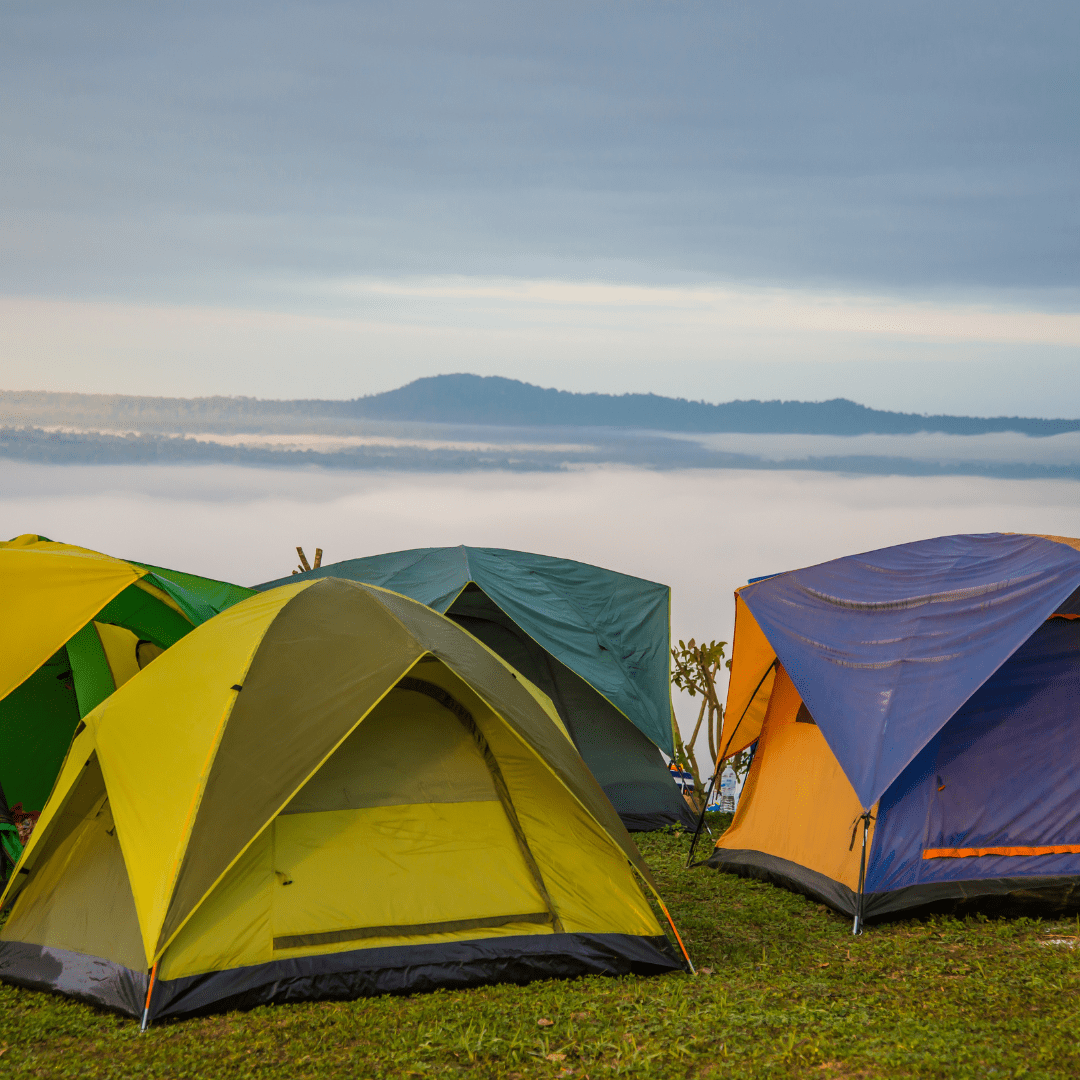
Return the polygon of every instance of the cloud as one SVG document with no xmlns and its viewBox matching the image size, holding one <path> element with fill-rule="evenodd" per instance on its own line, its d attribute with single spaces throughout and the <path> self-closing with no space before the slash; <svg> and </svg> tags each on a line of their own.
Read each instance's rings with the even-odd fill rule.
<svg viewBox="0 0 1080 1080">
<path fill-rule="evenodd" d="M 466 320 L 472 312 L 477 323 L 500 322 L 516 326 L 533 322 L 589 324 L 612 312 L 624 325 L 629 318 L 635 331 L 647 323 L 678 321 L 681 327 L 716 333 L 768 331 L 777 334 L 838 334 L 917 339 L 928 341 L 1017 342 L 1080 346 L 1080 313 L 997 308 L 986 305 L 902 301 L 892 298 L 786 289 L 752 289 L 715 286 L 675 287 L 616 284 L 586 281 L 452 279 L 443 281 L 414 281 L 398 279 L 330 283 L 325 290 L 369 306 L 377 298 L 399 299 L 414 310 L 433 301 L 445 311 L 453 306 Z"/>
<path fill-rule="evenodd" d="M 113 3 L 8 6 L 0 39 L 0 86 L 9 105 L 0 117 L 7 166 L 0 191 L 7 256 L 0 268 L 0 286 L 11 292 L 127 298 L 268 303 L 267 277 L 418 274 L 657 281 L 718 280 L 867 290 L 1076 289 L 1080 145 L 1070 138 L 1080 8 L 1065 0 L 1038 5 L 916 2 L 894 7 L 827 0 L 822 3 L 592 4 L 413 3 L 211 4 L 194 1 L 179 8 Z"/>
<path fill-rule="evenodd" d="M 230 392 L 292 397 L 316 372 L 328 397 L 376 391 L 437 370 L 503 374 L 573 389 L 657 390 L 716 400 L 734 396 L 850 396 L 881 406 L 958 411 L 1080 412 L 1080 391 L 1061 399 L 1075 355 L 1080 267 L 1080 146 L 1072 132 L 1080 8 L 1074 2 L 870 5 L 852 0 L 646 4 L 424 0 L 408 5 L 321 0 L 299 6 L 196 0 L 177 6 L 102 2 L 7 5 L 0 17 L 0 143 L 0 290 L 11 316 L 3 383 L 171 393 Z M 925 371 L 947 361 L 955 367 L 939 380 Z M 1032 376 L 1010 393 L 1017 368 Z"/>
</svg>

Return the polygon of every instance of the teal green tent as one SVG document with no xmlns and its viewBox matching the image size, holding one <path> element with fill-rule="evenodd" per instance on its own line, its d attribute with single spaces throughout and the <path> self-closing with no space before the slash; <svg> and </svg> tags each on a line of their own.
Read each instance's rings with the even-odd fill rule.
<svg viewBox="0 0 1080 1080">
<path fill-rule="evenodd" d="M 510 550 L 463 547 L 414 549 L 336 563 L 256 587 L 259 591 L 312 577 L 337 577 L 383 587 L 417 600 L 455 620 L 549 694 L 582 756 L 628 828 L 641 831 L 694 820 L 659 752 L 673 753 L 669 665 L 669 587 L 576 561 Z"/>
</svg>

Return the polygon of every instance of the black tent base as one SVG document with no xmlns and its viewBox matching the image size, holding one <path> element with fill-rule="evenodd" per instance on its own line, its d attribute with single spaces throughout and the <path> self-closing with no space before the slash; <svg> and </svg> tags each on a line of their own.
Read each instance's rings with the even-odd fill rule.
<svg viewBox="0 0 1080 1080">
<path fill-rule="evenodd" d="M 769 882 L 807 896 L 845 915 L 853 917 L 855 912 L 855 893 L 841 883 L 793 862 L 753 850 L 716 849 L 705 865 L 721 871 Z"/>
<path fill-rule="evenodd" d="M 671 811 L 665 810 L 637 813 L 619 811 L 619 817 L 628 832 L 645 832 L 654 831 L 673 826 L 680 826 L 692 832 L 696 827 L 696 819 L 685 802 L 683 807 Z"/>
<path fill-rule="evenodd" d="M 867 894 L 865 901 L 866 918 L 875 921 L 901 917 L 923 917 L 936 914 L 944 914 L 960 917 L 976 913 L 988 916 L 1021 916 L 1051 918 L 1080 912 L 1080 877 L 1047 877 L 1004 878 L 924 884 L 881 894 Z"/>
<path fill-rule="evenodd" d="M 154 983 L 149 1019 L 181 1018 L 263 1005 L 320 1000 L 345 1000 L 385 994 L 404 994 L 505 983 L 524 984 L 538 979 L 573 978 L 589 975 L 655 975 L 685 970 L 666 938 L 613 934 L 542 934 L 423 945 L 358 950 L 289 959 Z M 0 980 L 33 989 L 57 992 L 134 1017 L 142 1016 L 149 975 L 99 958 L 17 942 L 0 942 Z"/>
<path fill-rule="evenodd" d="M 946 914 L 958 917 L 979 913 L 989 916 L 1017 915 L 1055 917 L 1080 911 L 1080 878 L 1047 876 L 986 879 L 922 884 L 882 893 L 867 893 L 864 898 L 864 921 L 872 922 Z M 793 862 L 753 850 L 717 849 L 705 864 L 721 871 L 769 882 L 807 896 L 849 918 L 854 916 L 856 899 L 854 891 L 833 879 Z"/>
</svg>

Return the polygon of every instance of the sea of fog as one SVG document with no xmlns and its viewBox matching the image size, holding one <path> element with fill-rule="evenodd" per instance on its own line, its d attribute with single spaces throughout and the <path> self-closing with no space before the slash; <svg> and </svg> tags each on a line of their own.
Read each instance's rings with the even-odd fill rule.
<svg viewBox="0 0 1080 1080">
<path fill-rule="evenodd" d="M 0 476 L 0 536 L 32 532 L 123 556 L 250 585 L 285 575 L 296 565 L 294 546 L 324 547 L 327 562 L 403 548 L 462 544 L 516 548 L 595 563 L 672 586 L 672 636 L 730 639 L 734 588 L 751 578 L 873 548 L 945 533 L 1008 531 L 1080 536 L 1080 482 L 1051 480 L 1007 480 L 976 477 L 851 477 L 836 473 L 720 470 L 652 471 L 613 466 L 554 473 L 436 473 L 266 469 L 219 466 L 51 466 L 5 461 Z M 684 729 L 697 714 L 693 702 L 686 698 L 675 705 Z"/>
<path fill-rule="evenodd" d="M 900 435 L 867 434 L 850 436 L 828 435 L 724 433 L 704 434 L 679 434 L 666 436 L 693 442 L 707 449 L 745 454 L 775 462 L 794 461 L 807 458 L 875 457 L 945 465 L 965 463 L 986 465 L 988 469 L 1003 465 L 1036 465 L 1066 467 L 1080 465 L 1080 432 L 1069 432 L 1051 436 L 1034 437 L 1014 432 L 1002 432 L 977 435 L 950 435 L 935 431 Z"/>
</svg>

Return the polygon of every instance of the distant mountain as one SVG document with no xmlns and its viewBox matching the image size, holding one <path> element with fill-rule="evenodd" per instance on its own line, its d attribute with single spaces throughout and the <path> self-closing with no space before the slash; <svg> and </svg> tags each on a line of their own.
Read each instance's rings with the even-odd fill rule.
<svg viewBox="0 0 1080 1080">
<path fill-rule="evenodd" d="M 821 402 L 747 400 L 716 404 L 648 394 L 584 394 L 543 388 L 504 377 L 451 374 L 418 379 L 398 389 L 352 400 L 268 400 L 220 397 L 187 399 L 0 391 L 0 426 L 97 425 L 148 431 L 196 431 L 206 428 L 268 429 L 286 419 L 292 429 L 307 421 L 381 420 L 500 426 L 617 428 L 686 433 L 770 433 L 837 435 L 939 433 L 969 435 L 1011 431 L 1039 437 L 1080 430 L 1080 419 L 985 418 L 940 415 L 930 416 L 871 409 L 842 398 Z"/>
<path fill-rule="evenodd" d="M 479 424 L 634 428 L 673 432 L 713 433 L 718 432 L 855 435 L 933 432 L 975 434 L 1009 431 L 1042 436 L 1080 430 L 1080 419 L 1051 420 L 1011 417 L 986 419 L 954 416 L 930 416 L 874 410 L 842 398 L 821 402 L 747 400 L 716 404 L 648 394 L 584 394 L 543 388 L 504 377 L 455 374 L 417 379 L 402 388 L 348 402 L 349 415 L 379 419 L 445 421 Z"/>
</svg>

